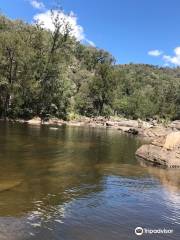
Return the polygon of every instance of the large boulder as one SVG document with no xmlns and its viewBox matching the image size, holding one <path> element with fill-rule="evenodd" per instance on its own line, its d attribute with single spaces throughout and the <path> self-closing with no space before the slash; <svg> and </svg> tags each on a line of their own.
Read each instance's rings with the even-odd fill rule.
<svg viewBox="0 0 180 240">
<path fill-rule="evenodd" d="M 173 132 L 169 134 L 168 134 L 165 140 L 165 142 L 163 146 L 165 149 L 173 150 L 174 149 L 180 147 L 180 132 Z"/>
<path fill-rule="evenodd" d="M 169 126 L 170 128 L 180 130 L 180 120 L 176 120 L 172 122 L 169 124 Z"/>
<path fill-rule="evenodd" d="M 171 130 L 173 129 L 166 127 L 165 127 L 162 125 L 159 125 L 149 128 L 144 129 L 142 135 L 149 138 L 153 139 L 157 139 L 157 138 L 166 136 L 173 131 Z"/>
<path fill-rule="evenodd" d="M 180 168 L 180 131 L 176 132 L 172 132 L 165 137 L 163 136 L 159 138 L 154 140 L 151 144 L 144 145 L 139 148 L 136 152 L 136 156 L 137 156 L 150 162 L 154 164 L 155 165 L 161 165 L 172 168 Z"/>
</svg>

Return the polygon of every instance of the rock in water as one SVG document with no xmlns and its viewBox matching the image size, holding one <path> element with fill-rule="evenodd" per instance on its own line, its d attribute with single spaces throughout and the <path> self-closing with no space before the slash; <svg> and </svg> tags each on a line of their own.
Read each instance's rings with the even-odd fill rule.
<svg viewBox="0 0 180 240">
<path fill-rule="evenodd" d="M 178 145 L 180 148 L 180 132 L 173 132 L 169 134 L 168 134 L 166 138 L 165 143 L 163 147 L 167 149 L 172 150 L 177 147 L 178 149 Z"/>
<path fill-rule="evenodd" d="M 36 117 L 32 119 L 27 121 L 28 124 L 33 125 L 40 125 L 41 123 L 41 119 L 38 117 Z"/>
<path fill-rule="evenodd" d="M 136 152 L 136 156 L 137 156 L 148 161 L 149 161 L 155 165 L 161 165 L 172 168 L 180 168 L 180 131 L 176 132 L 169 133 L 166 137 L 162 137 L 153 141 L 151 144 L 141 146 Z"/>
<path fill-rule="evenodd" d="M 0 193 L 6 191 L 13 189 L 18 186 L 22 183 L 22 180 L 4 180 L 2 181 L 1 179 L 0 184 Z"/>
<path fill-rule="evenodd" d="M 138 133 L 139 133 L 137 129 L 131 128 L 127 131 L 124 132 L 126 132 L 133 135 L 138 135 Z"/>
</svg>

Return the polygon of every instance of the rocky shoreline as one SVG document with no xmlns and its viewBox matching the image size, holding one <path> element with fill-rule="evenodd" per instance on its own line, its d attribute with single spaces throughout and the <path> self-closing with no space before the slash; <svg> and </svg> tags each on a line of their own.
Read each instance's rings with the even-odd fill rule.
<svg viewBox="0 0 180 240">
<path fill-rule="evenodd" d="M 64 125 L 71 126 L 81 126 L 98 127 L 114 129 L 123 133 L 134 135 L 147 139 L 151 143 L 141 146 L 136 152 L 136 157 L 146 160 L 150 163 L 156 166 L 162 166 L 172 168 L 180 168 L 180 120 L 174 121 L 166 125 L 153 120 L 148 122 L 140 120 L 132 120 L 121 118 L 110 118 L 98 117 L 94 118 L 82 117 L 77 120 L 68 121 L 60 120 L 62 119 L 53 118 L 47 121 L 43 121 L 38 117 L 28 120 L 15 120 L 15 122 L 25 123 L 26 124 L 39 126 L 43 125 L 47 125 L 56 129 L 60 126 Z"/>
<path fill-rule="evenodd" d="M 154 120 L 150 121 L 149 122 L 140 120 L 141 119 L 135 120 L 131 120 L 123 118 L 109 118 L 109 119 L 102 117 L 90 118 L 86 117 L 82 117 L 77 120 L 65 121 L 60 119 L 54 118 L 52 118 L 47 121 L 43 121 L 38 117 L 37 117 L 30 120 L 15 120 L 15 122 L 25 123 L 31 125 L 47 125 L 55 127 L 58 127 L 63 125 L 72 126 L 83 126 L 98 127 L 109 128 L 114 129 L 123 133 L 125 133 L 135 135 L 142 137 L 147 138 L 151 141 L 152 141 L 160 137 L 162 137 L 166 136 L 170 133 L 172 132 L 179 131 L 180 129 L 180 121 L 175 121 L 165 125 Z"/>
<path fill-rule="evenodd" d="M 123 118 L 112 118 L 96 117 L 94 118 L 82 117 L 77 120 L 65 121 L 61 119 L 56 118 L 52 118 L 46 121 L 42 121 L 39 117 L 35 117 L 35 118 L 29 120 L 19 119 L 13 120 L 9 119 L 6 121 L 24 123 L 31 125 L 36 125 L 38 126 L 45 125 L 58 127 L 63 125 L 72 126 L 82 126 L 99 127 L 115 129 L 121 132 L 148 138 L 152 140 L 156 139 L 157 137 L 161 137 L 165 136 L 171 132 L 180 130 L 180 120 L 172 122 L 166 125 L 158 122 L 154 120 L 150 121 L 143 121 L 139 119 L 137 120 L 131 120 Z"/>
<path fill-rule="evenodd" d="M 154 140 L 149 144 L 143 145 L 136 151 L 136 156 L 147 161 L 153 165 L 156 166 L 161 166 L 171 168 L 180 169 L 180 131 L 173 131 L 166 136 L 160 137 Z"/>
</svg>

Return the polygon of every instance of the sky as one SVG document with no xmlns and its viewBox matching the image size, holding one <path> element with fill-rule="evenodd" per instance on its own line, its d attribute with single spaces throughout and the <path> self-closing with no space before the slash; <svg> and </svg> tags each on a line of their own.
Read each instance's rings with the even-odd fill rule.
<svg viewBox="0 0 180 240">
<path fill-rule="evenodd" d="M 117 62 L 121 64 L 128 63 L 144 63 L 165 66 L 180 66 L 180 0 L 61 0 L 60 3 L 64 11 L 60 15 L 72 25 L 72 34 L 78 41 L 107 50 L 116 58 Z M 57 5 L 55 0 L 0 0 L 0 7 L 1 13 L 13 19 L 22 19 L 27 22 L 32 23 L 36 20 L 43 22 L 45 28 L 54 30 L 50 18 L 50 9 L 52 9 Z"/>
</svg>

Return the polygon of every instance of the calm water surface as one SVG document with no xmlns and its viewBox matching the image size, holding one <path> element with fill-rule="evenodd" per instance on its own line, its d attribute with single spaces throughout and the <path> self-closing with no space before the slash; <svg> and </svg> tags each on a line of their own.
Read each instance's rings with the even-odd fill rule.
<svg viewBox="0 0 180 240">
<path fill-rule="evenodd" d="M 61 127 L 57 129 L 46 127 L 33 127 L 17 124 L 6 124 L 0 123 L 0 240 L 102 240 L 165 239 L 180 239 L 180 170 L 165 170 L 144 166 L 143 162 L 138 162 L 133 155 L 142 142 L 135 138 L 122 135 L 118 132 L 110 130 L 78 127 Z M 134 229 L 138 226 L 154 229 L 161 228 L 173 229 L 174 233 L 170 235 L 159 234 L 155 236 L 145 234 L 139 237 L 134 234 Z"/>
</svg>

